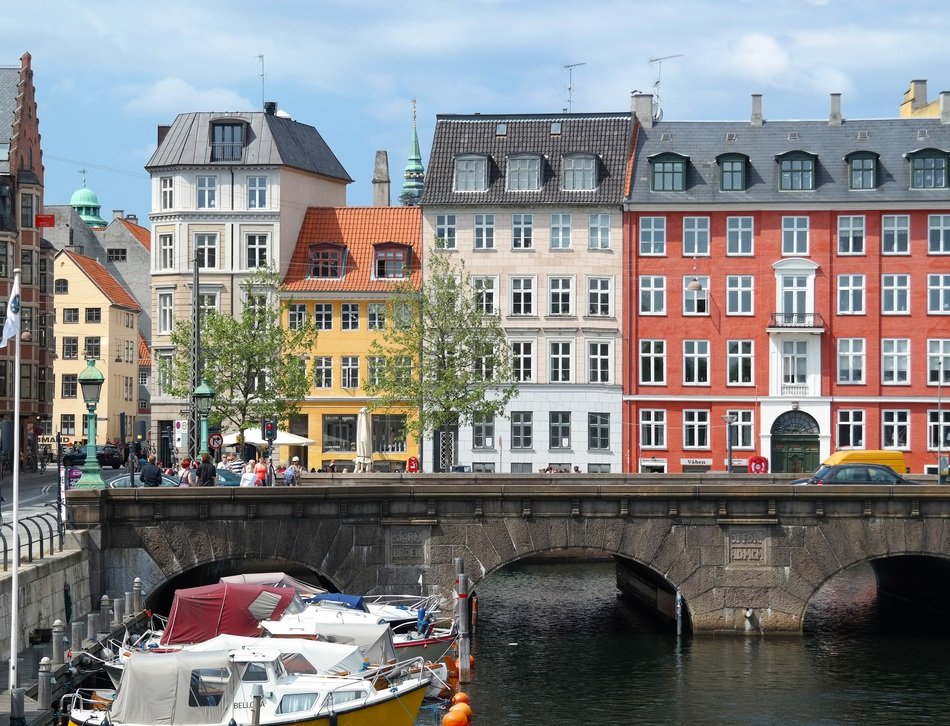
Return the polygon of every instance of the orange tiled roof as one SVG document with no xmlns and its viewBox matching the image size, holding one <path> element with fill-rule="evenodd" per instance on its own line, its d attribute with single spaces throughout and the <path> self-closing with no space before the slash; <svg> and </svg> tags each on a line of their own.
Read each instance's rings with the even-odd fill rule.
<svg viewBox="0 0 950 726">
<path fill-rule="evenodd" d="M 102 292 L 109 300 L 113 304 L 121 306 L 137 312 L 141 312 L 140 306 L 130 294 L 98 261 L 65 249 L 60 253 L 67 255 Z"/>
<path fill-rule="evenodd" d="M 391 280 L 378 280 L 373 277 L 374 247 L 379 244 L 393 242 L 411 247 L 410 280 L 415 287 L 421 284 L 420 257 L 422 229 L 422 218 L 420 207 L 348 207 L 326 208 L 308 208 L 284 282 L 285 289 L 290 292 L 391 292 L 395 283 Z M 308 277 L 308 255 L 310 245 L 323 243 L 339 244 L 346 247 L 345 275 L 338 279 L 315 279 Z"/>
<path fill-rule="evenodd" d="M 145 338 L 140 333 L 139 338 L 139 347 L 138 362 L 139 366 L 147 367 L 151 367 L 151 353 L 149 345 Z"/>
<path fill-rule="evenodd" d="M 131 222 L 127 218 L 123 218 L 119 220 L 140 243 L 146 250 L 150 251 L 150 246 L 151 238 L 150 231 L 146 228 L 140 226 Z"/>
</svg>

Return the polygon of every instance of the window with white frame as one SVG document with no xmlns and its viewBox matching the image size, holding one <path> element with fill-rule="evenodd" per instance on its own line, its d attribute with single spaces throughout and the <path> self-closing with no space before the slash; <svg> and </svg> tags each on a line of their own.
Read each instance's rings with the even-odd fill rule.
<svg viewBox="0 0 950 726">
<path fill-rule="evenodd" d="M 539 156 L 533 155 L 518 155 L 508 157 L 507 189 L 511 191 L 532 191 L 540 189 L 541 172 L 541 160 Z"/>
<path fill-rule="evenodd" d="M 573 314 L 573 277 L 552 277 L 548 279 L 549 293 L 549 315 L 554 316 L 568 316 Z"/>
<path fill-rule="evenodd" d="M 728 275 L 726 279 L 726 315 L 753 315 L 753 301 L 754 275 Z"/>
<path fill-rule="evenodd" d="M 559 249 L 571 249 L 571 214 L 566 213 L 550 214 L 550 249 L 554 250 Z"/>
<path fill-rule="evenodd" d="M 172 332 L 174 325 L 174 294 L 171 292 L 160 292 L 157 294 L 158 330 L 159 334 L 167 335 Z"/>
<path fill-rule="evenodd" d="M 317 330 L 332 330 L 332 303 L 316 303 L 314 306 L 314 324 Z"/>
<path fill-rule="evenodd" d="M 480 449 L 490 449 L 495 447 L 495 437 L 494 433 L 495 425 L 494 417 L 486 413 L 477 413 L 473 415 L 472 423 L 473 433 L 473 448 Z"/>
<path fill-rule="evenodd" d="M 381 356 L 369 356 L 367 359 L 367 385 L 375 386 L 379 385 L 386 368 L 387 362 L 385 357 Z"/>
<path fill-rule="evenodd" d="M 165 270 L 174 268 L 174 239 L 172 234 L 158 234 L 159 260 L 159 268 Z"/>
<path fill-rule="evenodd" d="M 639 253 L 644 256 L 661 256 L 666 254 L 666 217 L 640 217 L 639 222 Z"/>
<path fill-rule="evenodd" d="M 727 410 L 727 414 L 735 417 L 734 424 L 727 425 L 727 429 L 731 430 L 733 449 L 755 449 L 754 427 L 755 411 L 746 409 L 735 409 L 733 410 Z"/>
<path fill-rule="evenodd" d="M 910 410 L 893 410 L 885 409 L 881 411 L 882 431 L 882 447 L 886 448 L 907 449 L 909 440 L 910 416 Z"/>
<path fill-rule="evenodd" d="M 639 280 L 639 314 L 644 315 L 663 315 L 667 312 L 665 306 L 666 298 L 666 276 L 640 275 Z"/>
<path fill-rule="evenodd" d="M 587 191 L 596 189 L 596 158 L 592 155 L 578 155 L 564 156 L 562 161 L 563 169 L 563 190 L 576 190 Z"/>
<path fill-rule="evenodd" d="M 174 181 L 173 177 L 161 177 L 160 182 L 160 208 L 163 210 L 171 210 L 174 206 Z"/>
<path fill-rule="evenodd" d="M 928 215 L 928 252 L 931 254 L 950 254 L 950 215 Z"/>
<path fill-rule="evenodd" d="M 845 315 L 865 314 L 865 275 L 853 274 L 843 274 L 837 276 L 837 286 L 838 314 Z"/>
<path fill-rule="evenodd" d="M 807 341 L 787 340 L 782 342 L 782 366 L 783 384 L 788 385 L 798 385 L 805 384 L 807 380 Z"/>
<path fill-rule="evenodd" d="M 436 216 L 435 232 L 436 246 L 442 249 L 456 249 L 456 243 L 457 222 L 455 214 L 440 214 Z"/>
<path fill-rule="evenodd" d="M 950 274 L 928 274 L 928 313 L 935 314 L 950 314 Z"/>
<path fill-rule="evenodd" d="M 512 215 L 512 249 L 529 249 L 533 248 L 533 214 L 516 213 Z"/>
<path fill-rule="evenodd" d="M 511 414 L 511 449 L 531 449 L 533 446 L 533 413 L 529 411 L 513 411 Z"/>
<path fill-rule="evenodd" d="M 493 315 L 497 313 L 496 296 L 496 278 L 492 277 L 472 277 L 471 280 L 472 289 L 474 294 L 476 307 L 485 315 Z"/>
<path fill-rule="evenodd" d="M 588 383 L 600 383 L 607 384 L 611 383 L 611 347 L 609 342 L 599 341 L 588 341 Z"/>
<path fill-rule="evenodd" d="M 882 215 L 882 230 L 881 234 L 882 254 L 887 255 L 905 255 L 910 253 L 910 215 Z"/>
<path fill-rule="evenodd" d="M 314 358 L 313 370 L 314 372 L 314 386 L 317 388 L 332 388 L 332 356 L 318 356 Z"/>
<path fill-rule="evenodd" d="M 572 355 L 573 344 L 569 341 L 551 341 L 549 344 L 549 382 L 554 383 L 569 383 L 572 379 L 572 370 L 573 366 Z"/>
<path fill-rule="evenodd" d="M 665 373 L 666 351 L 666 341 L 659 339 L 642 339 L 639 344 L 639 383 L 646 385 L 665 385 L 666 381 Z"/>
<path fill-rule="evenodd" d="M 938 384 L 945 385 L 950 382 L 950 339 L 927 339 L 927 350 L 928 384 L 933 385 Z"/>
<path fill-rule="evenodd" d="M 513 379 L 517 382 L 531 382 L 533 379 L 533 341 L 511 341 L 513 372 Z"/>
<path fill-rule="evenodd" d="M 710 281 L 708 276 L 704 276 L 691 275 L 683 278 L 683 316 L 709 315 L 709 310 L 708 306 L 709 284 Z M 698 289 L 690 289 L 690 284 L 695 280 L 698 284 Z"/>
<path fill-rule="evenodd" d="M 303 328 L 307 321 L 307 305 L 303 303 L 292 303 L 288 305 L 288 327 L 292 330 L 298 330 Z"/>
<path fill-rule="evenodd" d="M 937 152 L 928 149 L 919 152 L 911 158 L 911 189 L 941 189 L 947 187 L 947 155 L 943 152 Z"/>
<path fill-rule="evenodd" d="M 247 267 L 252 269 L 257 268 L 267 267 L 268 263 L 268 235 L 264 234 L 249 234 L 245 236 L 246 244 L 246 259 Z"/>
<path fill-rule="evenodd" d="M 685 409 L 683 413 L 683 449 L 709 449 L 709 428 L 710 414 L 709 410 Z"/>
<path fill-rule="evenodd" d="M 350 389 L 358 388 L 359 384 L 359 356 L 341 356 L 341 388 Z"/>
<path fill-rule="evenodd" d="M 549 414 L 549 449 L 567 449 L 571 448 L 571 411 L 551 411 Z"/>
<path fill-rule="evenodd" d="M 753 368 L 754 358 L 753 354 L 754 348 L 754 341 L 745 339 L 727 340 L 727 384 L 732 385 L 752 385 L 753 381 L 754 367 Z"/>
<path fill-rule="evenodd" d="M 910 278 L 909 274 L 881 274 L 881 313 L 887 315 L 906 315 L 910 312 L 909 308 L 910 300 L 909 296 L 910 290 L 909 286 Z"/>
<path fill-rule="evenodd" d="M 794 255 L 800 255 L 807 256 L 809 248 L 809 218 L 805 216 L 782 216 L 782 254 L 787 256 Z"/>
<path fill-rule="evenodd" d="M 267 186 L 268 178 L 265 176 L 247 176 L 247 209 L 267 209 Z"/>
<path fill-rule="evenodd" d="M 659 449 L 666 448 L 666 409 L 639 409 L 640 448 Z"/>
<path fill-rule="evenodd" d="M 594 451 L 603 451 L 610 449 L 610 417 L 609 413 L 588 412 L 588 449 Z"/>
<path fill-rule="evenodd" d="M 612 312 L 611 297 L 611 278 L 607 277 L 592 277 L 587 279 L 588 285 L 587 316 L 610 316 Z"/>
<path fill-rule="evenodd" d="M 495 214 L 474 214 L 474 249 L 479 250 L 485 250 L 494 249 Z"/>
<path fill-rule="evenodd" d="M 480 155 L 466 155 L 455 158 L 454 192 L 483 191 L 487 190 L 488 172 L 487 158 Z"/>
<path fill-rule="evenodd" d="M 837 382 L 841 384 L 863 384 L 865 379 L 865 338 L 839 338 L 837 342 L 838 353 Z"/>
<path fill-rule="evenodd" d="M 909 376 L 910 354 L 910 340 L 905 338 L 883 338 L 881 342 L 881 376 L 882 384 L 906 384 L 910 382 Z"/>
<path fill-rule="evenodd" d="M 950 450 L 950 410 L 944 408 L 940 409 L 927 411 L 927 442 L 928 450 L 939 449 L 942 453 Z"/>
<path fill-rule="evenodd" d="M 170 390 L 172 382 L 172 371 L 173 353 L 169 350 L 162 350 L 157 353 L 155 360 L 154 373 L 154 377 L 156 381 L 156 396 L 164 396 L 170 394 Z"/>
<path fill-rule="evenodd" d="M 217 189 L 215 176 L 196 176 L 196 205 L 197 209 L 216 209 L 216 193 Z"/>
<path fill-rule="evenodd" d="M 610 248 L 610 215 L 606 213 L 589 213 L 588 240 L 588 249 L 594 249 L 604 250 Z"/>
<path fill-rule="evenodd" d="M 861 448 L 864 444 L 864 431 L 865 419 L 863 410 L 853 409 L 840 409 L 837 413 L 837 448 Z"/>
<path fill-rule="evenodd" d="M 780 278 L 781 309 L 780 314 L 781 319 L 787 324 L 800 324 L 806 321 L 808 313 L 807 307 L 809 280 L 808 275 L 790 274 L 783 274 Z"/>
<path fill-rule="evenodd" d="M 217 268 L 217 234 L 211 233 L 197 233 L 194 238 L 195 252 L 197 265 L 201 269 L 212 269 Z"/>
<path fill-rule="evenodd" d="M 373 330 L 380 330 L 385 329 L 386 321 L 386 304 L 382 303 L 368 303 L 368 329 Z"/>
<path fill-rule="evenodd" d="M 76 431 L 75 414 L 61 414 L 60 419 L 60 434 L 67 436 L 76 436 Z"/>
<path fill-rule="evenodd" d="M 209 291 L 203 290 L 198 293 L 197 298 L 197 302 L 198 308 L 201 314 L 202 320 L 206 318 L 209 313 L 214 312 L 218 312 L 219 308 L 219 295 L 218 291 Z"/>
<path fill-rule="evenodd" d="M 735 217 L 727 217 L 726 242 L 726 254 L 730 256 L 747 256 L 753 254 L 754 226 L 754 219 L 750 216 L 739 216 Z"/>
<path fill-rule="evenodd" d="M 864 243 L 865 237 L 865 217 L 861 215 L 845 216 L 838 216 L 838 230 L 837 234 L 838 244 L 837 250 L 839 255 L 863 255 L 865 251 Z"/>
<path fill-rule="evenodd" d="M 360 308 L 359 303 L 341 303 L 341 330 L 347 330 L 351 331 L 359 329 Z"/>
<path fill-rule="evenodd" d="M 392 311 L 393 325 L 396 330 L 406 330 L 410 328 L 412 324 L 412 319 L 413 311 L 410 305 L 406 302 L 397 302 L 393 307 Z"/>
<path fill-rule="evenodd" d="M 683 256 L 708 256 L 710 252 L 710 217 L 683 217 Z"/>
<path fill-rule="evenodd" d="M 530 316 L 535 314 L 534 309 L 534 277 L 512 277 L 511 282 L 511 315 L 516 316 Z"/>
<path fill-rule="evenodd" d="M 683 340 L 683 385 L 709 385 L 709 370 L 710 360 L 708 340 Z"/>
</svg>

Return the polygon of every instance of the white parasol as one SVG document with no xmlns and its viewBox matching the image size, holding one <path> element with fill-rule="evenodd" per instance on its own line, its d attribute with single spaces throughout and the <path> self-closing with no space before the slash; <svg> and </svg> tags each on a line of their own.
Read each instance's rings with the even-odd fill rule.
<svg viewBox="0 0 950 726">
<path fill-rule="evenodd" d="M 370 416 L 367 408 L 363 407 L 359 411 L 356 428 L 356 448 L 355 471 L 360 472 L 367 472 L 372 470 L 372 436 L 371 431 Z"/>
<path fill-rule="evenodd" d="M 279 446 L 302 446 L 314 444 L 313 440 L 278 429 L 272 445 Z M 268 442 L 263 438 L 259 429 L 249 428 L 244 430 L 244 443 L 256 446 L 266 446 Z M 223 435 L 223 446 L 232 446 L 238 444 L 238 434 L 236 432 Z"/>
</svg>

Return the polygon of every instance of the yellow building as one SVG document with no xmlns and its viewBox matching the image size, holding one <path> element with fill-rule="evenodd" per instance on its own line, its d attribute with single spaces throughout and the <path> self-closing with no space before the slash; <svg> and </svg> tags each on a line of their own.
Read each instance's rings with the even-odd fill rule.
<svg viewBox="0 0 950 726">
<path fill-rule="evenodd" d="M 927 80 L 912 80 L 908 89 L 904 94 L 900 108 L 900 118 L 943 118 L 945 122 L 950 121 L 950 92 L 942 91 L 935 100 L 928 101 L 927 94 Z"/>
<path fill-rule="evenodd" d="M 285 281 L 281 300 L 288 305 L 284 325 L 295 326 L 310 318 L 319 328 L 316 348 L 311 352 L 307 367 L 312 373 L 313 386 L 290 425 L 291 433 L 305 436 L 316 443 L 306 447 L 283 447 L 282 461 L 296 454 L 308 469 L 352 470 L 355 462 L 357 421 L 360 410 L 371 402 L 362 388 L 374 365 L 369 356 L 370 345 L 391 322 L 386 320 L 386 305 L 396 286 L 408 279 L 417 287 L 420 282 L 421 213 L 418 207 L 375 207 L 367 208 L 311 208 L 307 211 Z M 419 457 L 419 441 L 407 433 L 406 422 L 414 409 L 410 406 L 397 409 L 370 411 L 374 471 L 404 471 L 410 457 Z"/>
<path fill-rule="evenodd" d="M 137 407 L 139 352 L 139 324 L 140 306 L 118 281 L 96 260 L 71 251 L 67 248 L 57 254 L 53 262 L 56 319 L 54 329 L 57 351 L 54 367 L 55 390 L 53 404 L 53 430 L 62 434 L 64 444 L 80 443 L 86 439 L 87 412 L 77 378 L 90 358 L 105 378 L 97 408 L 97 443 L 118 442 L 122 433 L 121 422 L 124 416 L 126 440 L 132 437 Z"/>
</svg>

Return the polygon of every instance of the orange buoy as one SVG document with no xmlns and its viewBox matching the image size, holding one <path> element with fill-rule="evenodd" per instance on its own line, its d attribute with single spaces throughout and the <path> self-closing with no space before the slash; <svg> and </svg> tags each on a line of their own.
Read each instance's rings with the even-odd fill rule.
<svg viewBox="0 0 950 726">
<path fill-rule="evenodd" d="M 472 710 L 468 703 L 461 702 L 455 704 L 449 708 L 449 712 L 457 712 L 464 713 L 467 721 L 471 718 Z"/>
<path fill-rule="evenodd" d="M 442 726 L 468 726 L 469 718 L 460 712 L 448 711 L 442 719 Z"/>
<path fill-rule="evenodd" d="M 469 658 L 469 665 L 470 669 L 474 669 L 475 665 L 475 659 L 474 655 L 470 655 Z"/>
<path fill-rule="evenodd" d="M 459 670 L 457 661 L 450 656 L 443 656 L 442 661 L 446 664 L 450 677 L 457 678 L 459 674 Z"/>
<path fill-rule="evenodd" d="M 452 704 L 462 703 L 466 703 L 470 704 L 470 698 L 468 694 L 460 691 L 452 696 Z"/>
</svg>

